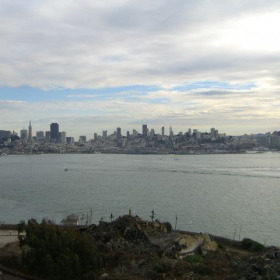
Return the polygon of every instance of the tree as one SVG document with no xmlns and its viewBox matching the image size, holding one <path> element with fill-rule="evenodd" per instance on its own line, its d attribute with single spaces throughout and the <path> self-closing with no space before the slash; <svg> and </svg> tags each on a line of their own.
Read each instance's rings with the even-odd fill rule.
<svg viewBox="0 0 280 280">
<path fill-rule="evenodd" d="M 67 228 L 58 226 L 49 221 L 43 220 L 40 225 L 36 220 L 33 219 L 28 221 L 28 223 L 25 227 L 26 237 L 19 237 L 20 241 L 20 247 L 25 248 L 22 252 L 22 259 L 23 263 L 27 268 L 28 272 L 50 279 L 60 280 L 61 279 L 82 279 L 84 280 L 92 278 L 100 268 L 100 256 L 94 244 L 91 236 L 85 233 L 81 233 L 71 228 Z"/>
</svg>

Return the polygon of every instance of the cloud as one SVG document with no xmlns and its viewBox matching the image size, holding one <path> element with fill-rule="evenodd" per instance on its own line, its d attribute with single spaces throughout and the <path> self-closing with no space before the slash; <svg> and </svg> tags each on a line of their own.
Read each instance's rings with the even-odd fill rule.
<svg viewBox="0 0 280 280">
<path fill-rule="evenodd" d="M 0 86 L 8 88 L 25 87 L 38 89 L 38 94 L 29 95 L 24 91 L 14 99 L 0 92 L 1 106 L 1 117 L 7 117 L 10 110 L 16 111 L 18 115 L 12 116 L 9 125 L 21 124 L 18 120 L 31 119 L 42 120 L 42 112 L 47 117 L 61 121 L 69 120 L 69 126 L 79 120 L 89 127 L 95 121 L 103 125 L 107 122 L 110 127 L 122 124 L 128 128 L 144 121 L 153 125 L 177 125 L 182 129 L 186 125 L 218 125 L 239 127 L 240 119 L 245 120 L 241 125 L 250 126 L 256 119 L 263 126 L 266 117 L 268 127 L 276 127 L 280 116 L 278 111 L 280 39 L 276 28 L 280 23 L 278 17 L 280 5 L 278 0 L 237 0 L 233 1 L 215 0 L 173 0 L 137 1 L 131 0 L 79 1 L 69 0 L 53 1 L 31 0 L 27 3 L 19 0 L 13 1 L 3 0 L 1 4 L 0 21 L 1 50 L 0 55 Z M 81 127 L 72 127 L 78 132 Z"/>
</svg>

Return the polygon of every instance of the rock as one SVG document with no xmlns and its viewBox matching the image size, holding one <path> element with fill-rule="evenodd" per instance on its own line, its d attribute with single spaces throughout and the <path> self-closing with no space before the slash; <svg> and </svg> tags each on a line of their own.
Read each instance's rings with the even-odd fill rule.
<svg viewBox="0 0 280 280">
<path fill-rule="evenodd" d="M 147 261 L 147 259 L 143 259 L 139 261 L 138 260 L 138 265 L 139 267 L 146 263 Z"/>
<path fill-rule="evenodd" d="M 179 252 L 178 254 L 180 255 L 184 255 L 190 253 L 194 251 L 198 248 L 201 247 L 202 252 L 204 255 L 209 251 L 214 251 L 218 248 L 218 244 L 214 241 L 211 240 L 208 234 L 196 234 L 192 235 L 186 234 L 176 240 L 176 243 L 182 248 Z"/>
</svg>

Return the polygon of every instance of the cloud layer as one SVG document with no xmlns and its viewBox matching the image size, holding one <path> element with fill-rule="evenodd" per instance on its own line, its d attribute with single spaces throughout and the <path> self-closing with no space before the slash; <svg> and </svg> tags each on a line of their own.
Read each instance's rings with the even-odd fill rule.
<svg viewBox="0 0 280 280">
<path fill-rule="evenodd" d="M 54 120 L 65 124 L 65 128 L 75 134 L 98 131 L 123 125 L 127 129 L 146 123 L 155 126 L 172 125 L 180 130 L 195 126 L 202 129 L 215 126 L 229 133 L 248 133 L 266 130 L 276 129 L 279 124 L 279 76 L 280 34 L 276 27 L 280 25 L 280 3 L 275 0 L 257 1 L 253 0 L 241 1 L 176 0 L 136 1 L 132 0 L 106 1 L 79 1 L 69 0 L 53 1 L 31 0 L 27 2 L 3 0 L 1 4 L 0 15 L 0 83 L 1 117 L 7 117 L 11 111 L 15 113 L 2 129 L 20 129 L 21 124 L 31 119 L 39 124 L 43 119 L 48 124 Z M 27 98 L 28 94 L 21 87 L 37 89 L 38 94 L 31 100 Z M 17 99 L 13 99 L 10 89 L 17 89 Z M 81 121 L 86 131 L 81 132 Z"/>
</svg>

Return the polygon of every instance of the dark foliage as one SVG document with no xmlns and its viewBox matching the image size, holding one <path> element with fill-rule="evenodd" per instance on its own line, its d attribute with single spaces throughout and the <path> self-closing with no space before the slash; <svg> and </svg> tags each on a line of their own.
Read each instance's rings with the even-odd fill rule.
<svg viewBox="0 0 280 280">
<path fill-rule="evenodd" d="M 242 249 L 248 250 L 256 252 L 261 252 L 265 251 L 265 246 L 253 240 L 248 238 L 244 238 L 242 241 L 241 245 Z"/>
<path fill-rule="evenodd" d="M 51 279 L 84 279 L 93 279 L 94 275 L 100 268 L 100 257 L 96 248 L 90 235 L 80 233 L 71 228 L 65 228 L 57 226 L 48 221 L 43 220 L 41 224 L 37 223 L 36 220 L 29 220 L 27 225 L 25 226 L 26 238 L 19 237 L 20 241 L 20 245 L 23 250 L 22 256 L 22 260 L 28 271 L 28 272 Z"/>
</svg>

